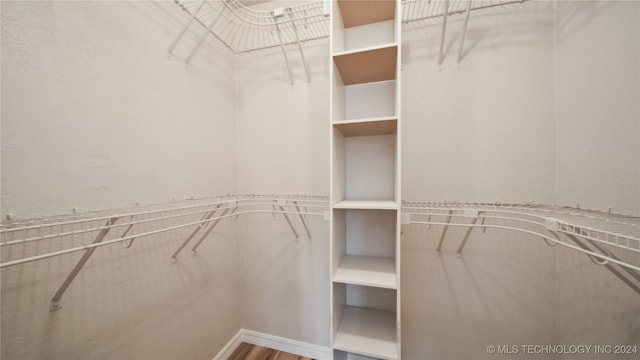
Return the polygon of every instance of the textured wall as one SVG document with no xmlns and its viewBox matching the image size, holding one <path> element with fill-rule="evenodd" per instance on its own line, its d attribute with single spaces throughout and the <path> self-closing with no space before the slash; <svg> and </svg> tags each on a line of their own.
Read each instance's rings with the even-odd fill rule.
<svg viewBox="0 0 640 360">
<path fill-rule="evenodd" d="M 564 204 L 580 204 L 584 207 L 605 210 L 610 206 L 614 211 L 630 214 L 640 214 L 640 65 L 640 3 L 633 1 L 574 1 L 558 3 L 556 24 L 557 50 L 557 202 Z"/>
<path fill-rule="evenodd" d="M 129 206 L 136 201 L 147 203 L 235 191 L 234 56 L 216 42 L 206 43 L 193 65 L 187 67 L 179 57 L 192 45 L 195 36 L 190 32 L 178 48 L 176 58 L 170 59 L 165 51 L 187 17 L 173 2 L 16 2 L 2 1 L 2 140 L 2 214 L 13 213 L 19 217 L 69 212 L 73 206 L 83 210 Z M 67 255 L 2 270 L 1 329 L 1 359 L 211 359 L 240 328 L 240 307 L 234 223 L 222 222 L 205 242 L 196 258 L 184 253 L 177 265 L 169 265 L 169 257 L 192 228 L 140 239 L 128 250 L 116 245 L 99 248 L 62 298 L 62 309 L 49 313 L 49 301 L 82 253 Z M 35 246 L 39 252 L 90 242 L 94 238 L 77 236 L 70 239 L 38 242 Z M 34 247 L 2 247 L 3 262 L 25 254 Z M 133 227 L 134 233 L 155 229 L 142 225 Z"/>
<path fill-rule="evenodd" d="M 234 56 L 222 46 L 205 45 L 192 66 L 186 66 L 179 56 L 187 53 L 195 35 L 190 33 L 176 50 L 177 57 L 169 60 L 166 50 L 186 19 L 175 5 L 162 2 L 12 2 L 2 1 L 2 215 L 11 212 L 20 217 L 54 213 L 69 213 L 74 206 L 82 211 L 131 205 L 135 202 L 156 203 L 197 196 L 215 195 L 235 191 Z"/>
<path fill-rule="evenodd" d="M 534 2 L 486 10 L 471 16 L 466 37 L 464 57 L 460 65 L 456 63 L 464 16 L 449 17 L 443 65 L 437 65 L 442 20 L 435 20 L 422 25 L 411 25 L 403 32 L 402 111 L 402 144 L 403 152 L 402 199 L 437 201 L 449 200 L 553 203 L 555 180 L 554 79 L 554 3 Z M 555 309 L 555 250 L 532 236 L 501 230 L 473 231 L 462 257 L 458 258 L 456 252 L 466 229 L 452 227 L 447 234 L 440 257 L 435 250 L 442 231 L 442 226 L 410 225 L 403 228 L 402 269 L 402 345 L 403 359 L 523 359 L 523 355 L 493 355 L 486 352 L 487 345 L 542 343 L 554 343 Z"/>
<path fill-rule="evenodd" d="M 557 60 L 557 156 L 558 202 L 599 209 L 610 207 L 616 212 L 640 214 L 640 3 L 625 1 L 597 2 L 558 2 L 556 12 Z M 640 295 L 634 291 L 602 266 L 595 266 L 587 256 L 578 256 L 568 250 L 558 250 L 556 259 L 557 265 L 556 327 L 558 344 L 597 344 L 601 345 L 640 344 Z M 635 265 L 640 263 L 640 254 L 612 252 Z M 639 355 L 617 356 L 622 359 L 635 359 Z M 561 358 L 576 359 L 580 356 L 566 356 Z"/>
<path fill-rule="evenodd" d="M 307 82 L 300 56 L 295 47 L 288 47 L 288 56 L 291 63 L 295 85 L 290 84 L 281 49 L 276 49 L 237 56 L 237 117 L 238 191 L 244 193 L 329 194 L 329 163 L 328 148 L 329 140 L 328 113 L 329 109 L 328 68 L 328 47 L 325 41 L 304 45 L 305 56 L 311 71 L 311 83 Z M 259 214 L 240 219 L 238 238 L 242 260 L 242 327 L 248 329 L 329 347 L 329 306 L 328 223 L 319 218 L 310 218 L 312 239 L 308 239 L 296 215 L 291 219 L 302 237 L 297 242 L 283 217 Z"/>
</svg>

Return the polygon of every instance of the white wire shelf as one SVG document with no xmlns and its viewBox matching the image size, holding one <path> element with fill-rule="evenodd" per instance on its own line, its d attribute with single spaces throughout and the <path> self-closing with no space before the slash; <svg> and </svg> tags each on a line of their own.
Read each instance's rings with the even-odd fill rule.
<svg viewBox="0 0 640 360">
<path fill-rule="evenodd" d="M 417 224 L 442 226 L 442 230 L 436 251 L 440 252 L 446 237 L 447 229 L 452 226 L 468 228 L 457 250 L 457 254 L 461 256 L 473 228 L 510 230 L 533 235 L 542 239 L 550 246 L 559 245 L 587 255 L 594 263 L 604 266 L 633 289 L 640 294 L 640 217 L 585 209 L 554 205 L 531 204 L 465 203 L 435 203 L 402 201 L 403 224 Z"/>
<path fill-rule="evenodd" d="M 52 301 L 52 309 L 56 310 L 61 296 L 93 252 L 99 247 L 118 243 L 128 249 L 136 240 L 179 229 L 192 229 L 191 233 L 168 259 L 174 261 L 189 243 L 193 254 L 220 221 L 252 213 L 267 213 L 284 218 L 296 239 L 305 235 L 312 238 L 307 222 L 310 216 L 324 216 L 330 206 L 328 197 L 323 195 L 230 195 L 160 204 L 65 215 L 5 220 L 0 225 L 1 268 L 13 266 L 77 252 L 85 253 Z M 468 203 L 437 203 L 402 201 L 403 224 L 417 224 L 443 226 L 437 251 L 441 250 L 449 226 L 466 227 L 467 231 L 457 251 L 460 256 L 473 228 L 480 228 L 483 232 L 486 228 L 516 231 L 540 237 L 549 245 L 560 245 L 589 256 L 594 263 L 605 267 L 640 294 L 640 217 L 553 205 L 528 204 Z M 341 202 L 333 208 L 371 208 L 371 202 Z M 396 210 L 399 205 L 389 201 Z M 45 241 L 48 246 L 41 246 Z"/>
<path fill-rule="evenodd" d="M 330 31 L 329 6 L 331 5 L 329 0 L 305 3 L 285 8 L 277 8 L 271 11 L 261 11 L 245 6 L 237 0 L 174 0 L 190 17 L 179 34 L 175 38 L 167 51 L 171 54 L 186 32 L 193 24 L 197 24 L 196 32 L 201 34 L 200 39 L 185 59 L 189 63 L 203 43 L 208 35 L 212 35 L 236 54 L 275 48 L 281 49 L 287 68 L 290 81 L 293 85 L 293 77 L 289 60 L 285 46 L 296 45 L 309 83 L 310 73 L 306 62 L 302 45 L 317 40 L 328 38 Z M 461 61 L 465 35 L 470 13 L 476 11 L 489 8 L 526 2 L 531 0 L 402 0 L 402 23 L 406 26 L 412 23 L 414 28 L 431 19 L 443 18 L 439 63 L 443 61 L 443 52 L 447 20 L 448 16 L 466 13 L 457 62 Z"/>
<path fill-rule="evenodd" d="M 51 300 L 50 310 L 57 310 L 62 296 L 97 248 L 118 243 L 129 249 L 139 238 L 151 238 L 155 235 L 181 229 L 191 230 L 190 235 L 182 241 L 173 254 L 168 258 L 172 263 L 176 261 L 179 254 L 190 244 L 192 255 L 222 220 L 252 213 L 271 213 L 274 217 L 282 215 L 296 239 L 301 237 L 300 232 L 303 228 L 307 238 L 312 238 L 308 223 L 308 216 L 323 216 L 329 205 L 328 197 L 309 195 L 228 195 L 212 198 L 188 200 L 166 204 L 161 204 L 83 213 L 2 221 L 0 225 L 0 249 L 2 247 L 0 269 L 78 252 L 83 252 L 82 256 Z"/>
<path fill-rule="evenodd" d="M 329 14 L 324 1 L 311 2 L 299 5 L 283 8 L 283 12 L 254 10 L 250 7 L 245 6 L 237 0 L 207 0 L 204 7 L 199 10 L 203 2 L 199 0 L 174 0 L 182 9 L 190 15 L 196 14 L 195 21 L 203 27 L 236 53 L 242 53 L 294 44 L 325 38 L 329 37 Z M 402 0 L 402 21 L 404 25 L 444 16 L 445 12 L 449 15 L 461 14 L 465 12 L 470 2 L 472 11 L 499 6 L 521 3 L 530 0 L 476 0 L 469 2 L 465 0 L 453 0 L 448 2 L 444 0 Z M 281 37 L 277 37 L 280 29 Z M 215 24 L 209 29 L 211 23 Z"/>
</svg>

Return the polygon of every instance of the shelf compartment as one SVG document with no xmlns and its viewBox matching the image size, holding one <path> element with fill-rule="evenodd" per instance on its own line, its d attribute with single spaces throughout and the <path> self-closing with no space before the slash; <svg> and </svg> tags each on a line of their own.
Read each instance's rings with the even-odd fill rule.
<svg viewBox="0 0 640 360">
<path fill-rule="evenodd" d="M 338 129 L 343 136 L 343 137 L 364 136 L 389 135 L 397 134 L 397 121 L 395 117 L 382 117 L 380 118 L 375 118 L 359 120 L 334 122 L 334 128 Z"/>
<path fill-rule="evenodd" d="M 336 271 L 333 277 L 333 281 L 341 283 L 395 289 L 397 288 L 397 281 L 395 269 L 395 263 L 393 258 L 387 258 L 360 256 L 345 256 Z"/>
<path fill-rule="evenodd" d="M 387 259 L 393 263 L 396 251 L 396 241 L 397 211 L 381 210 L 334 209 L 332 233 L 333 237 L 332 251 L 333 275 L 338 274 L 341 267 L 360 265 L 361 269 L 365 269 L 365 264 L 345 263 L 345 259 L 351 257 Z M 395 274 L 394 265 L 390 267 L 386 264 L 375 264 L 377 270 Z M 364 283 L 371 281 L 363 280 L 358 282 Z M 374 264 L 367 264 L 366 266 L 371 266 Z M 351 272 L 350 276 L 355 275 Z"/>
<path fill-rule="evenodd" d="M 339 8 L 344 28 L 350 28 L 394 19 L 396 14 L 396 0 L 340 0 L 337 2 Z"/>
<path fill-rule="evenodd" d="M 334 341 L 334 349 L 376 358 L 394 360 L 398 358 L 396 328 L 396 315 L 392 312 L 360 308 L 345 305 L 342 316 Z"/>
<path fill-rule="evenodd" d="M 334 204 L 343 208 L 366 208 L 397 209 L 396 188 L 396 160 L 397 155 L 396 144 L 397 138 L 396 134 L 390 135 L 360 136 L 344 137 L 340 130 L 334 128 L 333 147 L 332 180 L 334 185 L 332 190 Z M 344 200 L 349 200 L 350 202 L 337 205 Z"/>
<path fill-rule="evenodd" d="M 352 121 L 357 121 L 370 119 L 389 118 L 397 118 L 397 84 L 395 80 L 351 85 L 345 87 L 334 65 L 333 105 L 332 116 L 333 122 Z"/>
<path fill-rule="evenodd" d="M 392 80 L 396 79 L 397 57 L 397 53 L 398 49 L 397 44 L 394 44 L 368 48 L 358 51 L 351 51 L 334 54 L 333 59 L 342 80 L 343 85 L 349 85 Z"/>
</svg>

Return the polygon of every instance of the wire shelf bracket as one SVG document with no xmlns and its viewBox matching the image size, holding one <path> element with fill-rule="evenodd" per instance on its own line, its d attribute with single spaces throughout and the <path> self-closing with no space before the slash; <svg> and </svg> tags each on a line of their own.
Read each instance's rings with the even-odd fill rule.
<svg viewBox="0 0 640 360">
<path fill-rule="evenodd" d="M 81 258 L 77 263 L 50 301 L 50 311 L 52 312 L 61 308 L 60 301 L 65 292 L 90 258 L 94 252 L 96 248 L 92 246 L 92 248 L 87 249 Z M 95 244 L 102 242 L 109 232 L 114 224 L 118 221 L 119 217 L 113 217 L 106 221 L 105 227 L 101 230 L 92 243 Z"/>
</svg>

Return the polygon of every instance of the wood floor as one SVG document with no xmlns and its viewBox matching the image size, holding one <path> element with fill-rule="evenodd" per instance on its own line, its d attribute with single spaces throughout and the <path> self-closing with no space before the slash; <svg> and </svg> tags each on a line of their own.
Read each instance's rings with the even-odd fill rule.
<svg viewBox="0 0 640 360">
<path fill-rule="evenodd" d="M 228 359 L 229 360 L 313 360 L 307 357 L 304 357 L 263 347 L 245 343 L 241 343 L 238 347 Z"/>
</svg>

